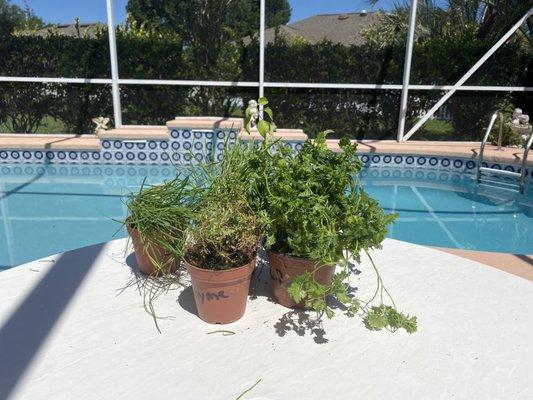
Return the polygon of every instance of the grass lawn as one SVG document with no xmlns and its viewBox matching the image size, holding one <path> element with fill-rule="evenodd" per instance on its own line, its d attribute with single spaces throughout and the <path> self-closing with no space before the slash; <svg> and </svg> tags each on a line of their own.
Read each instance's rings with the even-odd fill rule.
<svg viewBox="0 0 533 400">
<path fill-rule="evenodd" d="M 68 132 L 66 127 L 62 121 L 57 120 L 50 116 L 46 116 L 42 121 L 35 133 L 44 134 L 71 133 Z M 27 132 L 13 132 L 10 122 L 0 124 L 0 133 L 29 133 Z"/>
<path fill-rule="evenodd" d="M 462 140 L 458 138 L 456 136 L 455 130 L 451 122 L 442 120 L 434 119 L 429 119 L 420 129 L 420 130 L 416 135 L 416 140 Z"/>
</svg>

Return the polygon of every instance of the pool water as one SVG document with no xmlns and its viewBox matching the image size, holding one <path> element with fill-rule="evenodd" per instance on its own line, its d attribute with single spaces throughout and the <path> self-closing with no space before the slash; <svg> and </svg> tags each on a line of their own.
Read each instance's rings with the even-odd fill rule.
<svg viewBox="0 0 533 400">
<path fill-rule="evenodd" d="M 174 177 L 175 167 L 163 166 L 56 165 L 0 165 L 0 270 L 61 252 L 126 236 L 119 222 L 128 215 L 123 196 L 138 189 L 146 176 L 147 183 L 155 183 Z M 389 237 L 418 244 L 466 249 L 524 254 L 533 254 L 533 189 L 528 185 L 525 196 L 505 190 L 477 186 L 471 177 L 457 174 L 435 172 L 413 168 L 389 169 L 372 167 L 363 172 L 362 181 L 366 189 L 387 211 L 400 214 L 397 222 L 390 228 Z"/>
</svg>

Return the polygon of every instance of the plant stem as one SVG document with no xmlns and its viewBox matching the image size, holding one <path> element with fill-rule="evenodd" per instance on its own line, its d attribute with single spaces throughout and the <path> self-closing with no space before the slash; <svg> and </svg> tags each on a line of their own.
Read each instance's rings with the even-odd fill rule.
<svg viewBox="0 0 533 400">
<path fill-rule="evenodd" d="M 243 396 L 249 392 L 254 388 L 260 383 L 262 379 L 260 378 L 255 384 L 240 394 L 235 400 L 240 400 Z"/>
</svg>

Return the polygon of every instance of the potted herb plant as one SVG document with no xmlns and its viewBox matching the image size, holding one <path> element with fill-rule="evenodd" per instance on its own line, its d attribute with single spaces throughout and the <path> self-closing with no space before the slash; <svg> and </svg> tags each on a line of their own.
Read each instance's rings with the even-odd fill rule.
<svg viewBox="0 0 533 400">
<path fill-rule="evenodd" d="M 312 309 L 330 318 L 335 314 L 327 302 L 327 297 L 333 296 L 346 307 L 349 314 L 361 313 L 368 328 L 379 330 L 384 328 L 393 331 L 403 327 L 409 333 L 416 331 L 416 317 L 410 317 L 398 311 L 394 302 L 385 288 L 380 274 L 368 251 L 380 247 L 387 233 L 387 225 L 394 221 L 396 215 L 387 215 L 375 200 L 369 197 L 358 182 L 358 175 L 362 166 L 356 154 L 357 146 L 345 138 L 340 141 L 341 152 L 334 152 L 327 148 L 326 137 L 331 131 L 320 132 L 315 140 L 308 140 L 300 152 L 287 149 L 279 139 L 274 139 L 272 134 L 275 129 L 272 110 L 267 107 L 268 99 L 262 98 L 257 102 L 250 102 L 245 114 L 245 128 L 249 133 L 256 128 L 263 138 L 262 145 L 255 148 L 255 156 L 249 157 L 252 161 L 247 172 L 249 201 L 257 215 L 261 217 L 261 230 L 264 235 L 271 272 L 271 285 L 274 298 L 284 306 Z M 377 276 L 378 285 L 374 296 L 363 304 L 349 293 L 348 279 L 350 260 L 360 261 L 361 253 L 365 253 L 369 258 Z M 385 296 L 390 298 L 392 306 L 382 303 Z M 382 301 L 378 306 L 372 303 L 378 296 Z M 258 106 L 263 106 L 262 113 Z"/>
<path fill-rule="evenodd" d="M 223 160 L 206 168 L 205 190 L 201 194 L 184 254 L 184 263 L 191 277 L 195 300 L 199 316 L 208 323 L 225 324 L 236 321 L 244 315 L 252 274 L 255 267 L 259 232 L 257 218 L 247 200 L 245 184 L 242 175 L 245 151 L 241 144 L 225 150 Z"/>
<path fill-rule="evenodd" d="M 268 178 L 269 184 L 262 203 L 270 220 L 267 234 L 269 247 L 268 256 L 271 269 L 271 284 L 273 295 L 279 303 L 288 307 L 300 307 L 312 309 L 331 318 L 335 313 L 325 300 L 332 294 L 354 314 L 363 309 L 366 325 L 372 329 L 386 328 L 393 330 L 404 328 L 409 332 L 416 331 L 416 317 L 409 317 L 397 311 L 395 306 L 373 306 L 368 302 L 363 305 L 349 294 L 349 287 L 345 282 L 349 275 L 350 258 L 360 262 L 360 253 L 365 253 L 370 257 L 369 250 L 379 248 L 387 233 L 387 225 L 395 220 L 395 215 L 387 215 L 375 200 L 368 196 L 358 182 L 357 176 L 362 166 L 356 154 L 356 145 L 345 138 L 340 141 L 341 152 L 334 152 L 327 148 L 326 137 L 330 131 L 319 133 L 314 141 L 308 140 L 299 153 L 285 151 L 273 165 Z M 372 261 L 378 277 L 378 290 L 387 294 L 378 271 Z M 336 265 L 341 269 L 335 274 Z"/>
<path fill-rule="evenodd" d="M 191 206 L 194 197 L 188 186 L 188 179 L 177 178 L 157 185 L 147 186 L 144 181 L 138 193 L 131 194 L 126 203 L 130 215 L 124 222 L 130 237 L 132 241 L 139 270 L 148 275 L 165 275 L 174 272 L 179 266 L 187 234 L 187 230 L 193 210 Z"/>
</svg>

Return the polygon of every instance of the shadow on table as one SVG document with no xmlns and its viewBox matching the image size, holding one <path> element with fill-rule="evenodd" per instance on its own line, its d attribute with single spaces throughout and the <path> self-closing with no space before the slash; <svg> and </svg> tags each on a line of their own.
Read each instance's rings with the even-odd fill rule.
<svg viewBox="0 0 533 400">
<path fill-rule="evenodd" d="M 194 297 L 194 294 L 192 286 L 188 286 L 182 291 L 178 297 L 178 304 L 186 311 L 198 317 L 199 317 Z"/>
<path fill-rule="evenodd" d="M 99 244 L 70 252 L 64 253 L 40 280 L 0 329 L 0 399 L 7 399 L 23 375 L 72 299 L 103 249 L 104 244 Z"/>
<path fill-rule="evenodd" d="M 288 309 L 274 325 L 274 331 L 281 338 L 291 331 L 302 337 L 311 334 L 315 343 L 320 344 L 327 343 L 326 333 L 323 327 L 322 318 L 317 318 L 316 312 L 297 309 Z M 270 268 L 264 251 L 260 250 L 258 254 L 257 262 L 250 285 L 249 300 L 254 301 L 263 296 L 269 302 L 277 303 L 272 296 L 270 285 Z M 132 282 L 139 286 L 139 293 L 150 294 L 150 302 L 163 293 L 161 290 L 166 288 L 166 281 L 161 278 L 148 277 L 137 270 L 134 254 L 130 254 L 126 261 L 134 274 Z M 179 294 L 177 302 L 184 310 L 194 315 L 198 316 L 193 289 L 189 282 L 185 283 L 182 279 L 180 284 L 183 289 Z M 333 309 L 346 314 L 346 307 L 334 299 L 329 299 L 328 304 Z M 153 305 L 146 311 L 154 317 L 155 324 L 160 317 L 155 317 L 153 311 Z M 352 273 L 359 275 L 360 271 L 353 266 Z M 351 288 L 351 293 L 355 292 L 357 288 Z M 283 306 L 279 305 L 280 308 L 285 309 Z M 145 300 L 145 309 L 147 304 Z"/>
<path fill-rule="evenodd" d="M 323 344 L 329 341 L 326 337 L 326 333 L 322 324 L 323 319 L 318 317 L 316 313 L 312 311 L 294 308 L 284 313 L 274 325 L 275 332 L 278 336 L 282 337 L 291 331 L 302 337 L 310 334 L 316 344 Z M 250 300 L 254 300 L 260 297 L 265 297 L 268 301 L 278 304 L 272 296 L 270 285 L 270 267 L 265 252 L 262 248 L 258 253 L 258 259 L 251 284 L 250 295 Z M 328 298 L 328 305 L 334 310 L 348 315 L 348 310 L 344 305 L 333 298 Z M 349 266 L 351 274 L 356 275 L 361 273 L 354 263 Z M 349 292 L 352 295 L 356 292 L 357 288 L 350 287 Z M 283 306 L 279 305 L 280 308 L 287 309 Z"/>
</svg>

